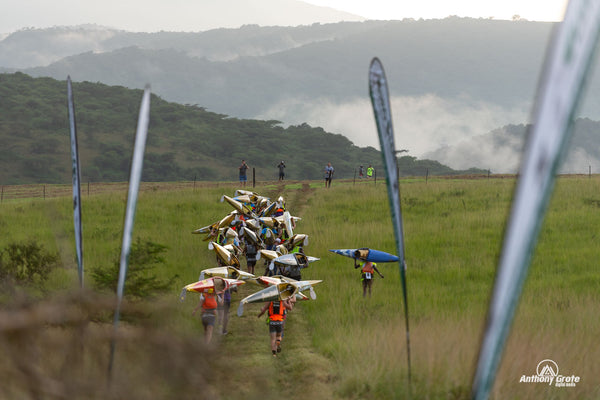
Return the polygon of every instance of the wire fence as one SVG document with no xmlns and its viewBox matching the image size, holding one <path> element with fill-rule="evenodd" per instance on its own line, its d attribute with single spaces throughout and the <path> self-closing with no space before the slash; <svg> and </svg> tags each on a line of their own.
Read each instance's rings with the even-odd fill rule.
<svg viewBox="0 0 600 400">
<path fill-rule="evenodd" d="M 39 199 L 54 198 L 72 196 L 73 191 L 72 184 L 32 184 L 10 185 L 0 185 L 0 202 L 22 199 Z M 239 187 L 240 183 L 235 181 L 225 182 L 196 181 L 195 176 L 193 181 L 161 182 L 141 182 L 139 190 L 143 192 L 179 189 L 191 189 L 213 187 Z M 89 182 L 81 184 L 81 195 L 84 196 L 115 192 L 122 192 L 127 193 L 129 184 L 128 182 Z M 295 184 L 303 181 L 289 180 L 280 180 L 258 181 L 256 178 L 256 172 L 253 167 L 251 176 L 247 183 L 248 188 L 252 187 L 276 184 Z"/>
<path fill-rule="evenodd" d="M 0 186 L 0 202 L 12 200 L 36 198 L 41 199 L 72 196 L 73 191 L 72 184 L 25 184 L 21 185 L 4 185 Z M 121 182 L 107 183 L 109 182 L 95 183 L 89 182 L 81 186 L 81 195 L 86 196 L 114 192 L 120 192 L 127 193 L 129 184 L 128 182 Z M 194 188 L 198 184 L 194 181 L 184 181 L 182 182 L 142 182 L 140 185 L 140 192 L 153 191 L 167 189 Z M 218 186 L 220 183 L 201 182 L 204 187 L 211 186 Z"/>
<path fill-rule="evenodd" d="M 72 184 L 23 184 L 19 185 L 0 185 L 0 203 L 16 200 L 25 199 L 40 199 L 66 197 L 72 196 L 73 191 Z M 240 188 L 240 183 L 235 181 L 225 182 L 195 181 L 158 182 L 141 182 L 139 192 L 153 192 L 157 191 L 187 189 L 192 190 L 204 188 Z M 127 194 L 129 185 L 129 182 L 88 182 L 81 185 L 81 196 L 91 196 L 100 194 L 120 192 Z M 303 182 L 290 180 L 280 181 L 257 181 L 252 178 L 244 188 L 249 190 L 257 186 L 261 186 L 281 184 L 295 184 Z"/>
<path fill-rule="evenodd" d="M 72 196 L 72 184 L 36 184 L 0 185 L 0 203 L 8 201 L 23 199 L 42 199 Z M 239 188 L 240 183 L 235 181 L 224 182 L 198 181 L 161 182 L 141 182 L 139 192 L 145 192 L 180 189 L 216 188 L 220 187 L 229 188 Z M 127 193 L 129 182 L 88 182 L 81 185 L 81 196 L 87 196 L 108 193 L 120 192 Z M 497 179 L 516 178 L 516 174 L 488 174 L 458 175 L 435 175 L 435 179 Z M 355 169 L 353 178 L 340 179 L 336 181 L 355 184 L 360 183 L 385 184 L 385 177 L 378 177 L 376 169 L 372 177 L 360 177 Z M 257 181 L 254 172 L 247 183 L 248 189 L 260 186 L 283 184 L 287 185 L 300 183 L 306 181 L 287 180 Z M 432 177 L 428 170 L 423 176 L 415 177 L 402 177 L 399 179 L 421 178 L 426 182 Z M 588 174 L 571 174 L 562 176 L 585 176 L 592 178 L 591 168 Z"/>
</svg>

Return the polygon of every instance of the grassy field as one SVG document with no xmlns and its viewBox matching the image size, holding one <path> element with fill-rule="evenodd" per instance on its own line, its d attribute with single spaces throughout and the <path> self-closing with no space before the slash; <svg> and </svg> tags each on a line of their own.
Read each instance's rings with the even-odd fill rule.
<svg viewBox="0 0 600 400">
<path fill-rule="evenodd" d="M 231 211 L 228 205 L 218 201 L 223 194 L 233 195 L 236 185 L 149 187 L 140 194 L 133 236 L 168 246 L 166 261 L 156 273 L 163 278 L 179 275 L 173 292 L 144 305 L 128 305 L 119 332 L 113 380 L 107 385 L 106 373 L 114 296 L 92 293 L 93 282 L 87 272 L 85 294 L 76 294 L 77 276 L 73 242 L 72 201 L 67 197 L 7 200 L 0 206 L 0 249 L 12 242 L 35 240 L 60 254 L 63 268 L 53 273 L 45 289 L 30 292 L 41 301 L 3 295 L 5 305 L 0 311 L 0 346 L 7 355 L 0 363 L 1 384 L 0 395 L 6 398 L 161 398 L 261 399 L 292 398 L 331 399 L 468 399 L 470 387 L 514 184 L 514 178 L 496 179 L 408 179 L 400 182 L 406 251 L 412 370 L 412 383 L 409 389 L 404 317 L 398 264 L 379 264 L 385 279 L 375 278 L 372 298 L 363 298 L 359 275 L 351 260 L 327 251 L 336 248 L 370 247 L 396 253 L 385 184 L 337 182 L 328 190 L 319 182 L 260 185 L 254 190 L 272 198 L 283 195 L 292 214 L 302 218 L 295 231 L 310 235 L 306 254 L 322 258 L 303 271 L 303 278 L 324 280 L 316 286 L 317 300 L 299 303 L 288 318 L 281 357 L 271 359 L 265 320 L 256 318 L 261 305 L 247 305 L 243 317 L 234 316 L 238 301 L 253 290 L 245 284 L 233 298 L 228 336 L 218 336 L 209 348 L 202 343 L 202 325 L 191 313 L 197 302 L 194 295 L 179 303 L 178 295 L 183 285 L 195 281 L 202 269 L 215 266 L 214 255 L 192 230 L 212 223 Z M 596 313 L 600 298 L 598 229 L 600 222 L 600 177 L 560 177 L 553 195 L 492 394 L 494 399 L 592 399 L 600 397 L 600 351 L 595 339 L 600 335 L 600 323 Z M 83 204 L 85 270 L 108 265 L 119 258 L 126 190 L 84 195 Z M 538 362 L 550 358 L 558 364 L 561 374 L 582 377 L 575 388 L 558 388 L 542 384 L 518 383 L 522 375 L 535 375 Z"/>
</svg>

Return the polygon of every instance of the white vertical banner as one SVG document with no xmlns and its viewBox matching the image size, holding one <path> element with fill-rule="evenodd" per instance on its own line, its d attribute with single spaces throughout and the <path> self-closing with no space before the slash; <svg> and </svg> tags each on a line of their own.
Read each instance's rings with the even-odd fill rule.
<svg viewBox="0 0 600 400">
<path fill-rule="evenodd" d="M 369 90 L 373 108 L 387 180 L 388 196 L 396 242 L 403 295 L 406 330 L 406 335 L 408 370 L 409 384 L 411 379 L 410 342 L 407 296 L 406 271 L 404 248 L 404 239 L 399 188 L 399 179 L 391 111 L 387 81 L 382 64 L 378 58 L 374 58 L 371 62 L 369 70 Z"/>
<path fill-rule="evenodd" d="M 72 88 L 71 76 L 67 76 L 67 96 L 69 124 L 70 130 L 71 154 L 72 176 L 73 208 L 74 210 L 74 225 L 76 252 L 78 268 L 78 273 L 80 288 L 83 288 L 84 284 L 83 253 L 82 224 L 81 199 L 81 178 L 76 124 L 74 98 Z"/>
<path fill-rule="evenodd" d="M 148 127 L 149 123 L 150 97 L 150 88 L 148 84 L 144 91 L 140 108 L 134 147 L 130 175 L 128 196 L 125 215 L 121 254 L 119 276 L 117 287 L 117 305 L 114 317 L 114 326 L 115 334 L 119 322 L 121 305 L 123 297 L 132 239 L 132 234 L 134 223 L 138 196 L 141 179 Z M 114 337 L 111 343 L 111 350 L 109 366 L 109 375 L 111 371 L 114 357 L 115 341 Z"/>
<path fill-rule="evenodd" d="M 546 58 L 534 109 L 533 122 L 527 141 L 505 235 L 478 360 L 473 382 L 472 395 L 473 399 L 487 399 L 491 390 L 533 253 L 539 232 L 554 184 L 556 173 L 572 130 L 573 118 L 595 49 L 600 25 L 600 2 L 589 0 L 571 0 L 568 5 L 563 22 L 557 25 Z"/>
</svg>

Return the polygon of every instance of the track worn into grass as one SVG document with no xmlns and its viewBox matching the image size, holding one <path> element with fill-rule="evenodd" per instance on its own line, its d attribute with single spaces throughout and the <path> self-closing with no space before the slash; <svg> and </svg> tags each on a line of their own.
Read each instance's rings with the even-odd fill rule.
<svg viewBox="0 0 600 400">
<path fill-rule="evenodd" d="M 239 301 L 257 289 L 253 286 L 243 284 L 233 295 L 227 336 L 216 335 L 214 345 L 219 348 L 218 353 L 224 359 L 224 364 L 230 366 L 223 381 L 230 382 L 220 395 L 228 399 L 270 399 L 293 398 L 324 399 L 334 399 L 337 379 L 334 372 L 336 368 L 332 361 L 315 350 L 312 344 L 313 331 L 305 316 L 302 302 L 297 303 L 296 307 L 288 314 L 282 344 L 282 351 L 276 358 L 271 355 L 268 327 L 265 313 L 260 319 L 256 317 L 264 303 L 246 305 L 242 317 L 237 317 L 236 312 Z M 279 184 L 276 188 L 257 192 L 274 200 L 281 196 L 285 199 L 287 209 L 295 216 L 300 216 L 308 210 L 306 206 L 310 197 L 314 192 L 307 183 L 303 183 L 301 189 L 287 188 L 285 184 Z M 264 266 L 260 260 L 256 267 L 256 274 L 262 273 Z M 311 234 L 302 230 L 302 222 L 298 221 L 297 232 Z M 303 388 L 301 395 L 297 391 L 299 386 Z"/>
</svg>

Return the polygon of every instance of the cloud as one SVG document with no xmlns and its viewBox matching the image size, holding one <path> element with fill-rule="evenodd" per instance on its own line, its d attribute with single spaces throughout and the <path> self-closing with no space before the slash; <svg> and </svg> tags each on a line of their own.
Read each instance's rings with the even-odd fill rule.
<svg viewBox="0 0 600 400">
<path fill-rule="evenodd" d="M 425 95 L 416 97 L 392 97 L 391 104 L 396 142 L 396 148 L 409 150 L 409 155 L 419 158 L 431 158 L 456 169 L 475 167 L 495 169 L 508 166 L 512 170 L 518 162 L 520 155 L 512 153 L 523 146 L 519 143 L 506 143 L 506 147 L 502 149 L 493 148 L 494 143 L 487 141 L 482 135 L 500 127 L 510 124 L 522 124 L 528 122 L 530 104 L 518 105 L 511 109 L 506 109 L 494 104 L 475 102 L 467 98 L 447 99 L 432 95 Z M 328 98 L 323 97 L 315 99 L 286 99 L 271 107 L 256 118 L 261 119 L 276 119 L 288 124 L 298 124 L 306 122 L 313 126 L 319 126 L 329 132 L 342 134 L 360 147 L 371 146 L 380 149 L 371 104 L 368 97 L 341 103 Z"/>
<path fill-rule="evenodd" d="M 596 156 L 592 154 L 586 149 L 580 146 L 571 146 L 567 153 L 564 161 L 559 168 L 559 173 L 580 174 L 586 174 L 590 172 L 590 168 L 592 173 L 597 174 L 600 170 L 600 159 Z"/>
<path fill-rule="evenodd" d="M 459 140 L 455 143 L 425 154 L 424 158 L 434 159 L 455 169 L 467 169 L 474 167 L 490 170 L 493 173 L 517 173 L 522 156 L 526 133 L 524 125 L 520 125 L 515 133 L 514 126 L 511 131 L 504 128 L 497 129 L 491 132 Z"/>
</svg>

